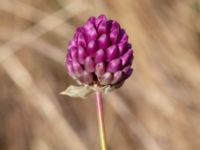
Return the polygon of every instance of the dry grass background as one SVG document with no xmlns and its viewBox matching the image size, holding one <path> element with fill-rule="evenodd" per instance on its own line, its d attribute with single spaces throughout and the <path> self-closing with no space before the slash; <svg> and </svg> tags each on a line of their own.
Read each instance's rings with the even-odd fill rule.
<svg viewBox="0 0 200 150">
<path fill-rule="evenodd" d="M 135 49 L 134 74 L 119 91 L 104 95 L 105 101 L 106 124 L 107 136 L 110 150 L 200 150 L 200 144 L 200 2 L 195 0 L 73 0 L 1 0 L 0 5 L 0 117 L 0 150 L 98 150 L 99 146 L 94 96 L 90 96 L 87 100 L 74 99 L 59 95 L 61 91 L 74 82 L 65 72 L 64 65 L 67 42 L 72 35 L 76 27 L 80 25 L 91 15 L 107 14 L 111 18 L 117 19 L 127 31 Z"/>
</svg>

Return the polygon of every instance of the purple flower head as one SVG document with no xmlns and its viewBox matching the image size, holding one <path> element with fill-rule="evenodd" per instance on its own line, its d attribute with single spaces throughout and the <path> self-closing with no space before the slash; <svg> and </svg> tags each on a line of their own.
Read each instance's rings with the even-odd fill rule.
<svg viewBox="0 0 200 150">
<path fill-rule="evenodd" d="M 101 15 L 97 17 L 90 17 L 86 23 L 82 26 L 77 28 L 75 33 L 73 37 L 69 42 L 68 46 L 68 50 L 66 58 L 66 67 L 70 76 L 77 80 L 84 85 L 91 85 L 91 86 L 95 84 L 101 87 L 109 85 L 114 86 L 121 84 L 122 85 L 125 80 L 132 74 L 133 70 L 131 66 L 133 59 L 133 52 L 131 44 L 128 41 L 128 36 L 123 28 L 116 21 L 107 19 L 105 15 Z"/>
</svg>

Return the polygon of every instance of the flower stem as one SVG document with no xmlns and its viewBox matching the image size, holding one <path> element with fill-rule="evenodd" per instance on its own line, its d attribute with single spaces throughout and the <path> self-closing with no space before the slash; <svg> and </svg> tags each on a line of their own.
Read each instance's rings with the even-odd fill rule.
<svg viewBox="0 0 200 150">
<path fill-rule="evenodd" d="M 96 105 L 98 118 L 99 134 L 100 138 L 100 142 L 101 150 L 107 150 L 106 139 L 104 125 L 103 112 L 103 108 L 102 93 L 100 92 L 96 92 Z"/>
</svg>

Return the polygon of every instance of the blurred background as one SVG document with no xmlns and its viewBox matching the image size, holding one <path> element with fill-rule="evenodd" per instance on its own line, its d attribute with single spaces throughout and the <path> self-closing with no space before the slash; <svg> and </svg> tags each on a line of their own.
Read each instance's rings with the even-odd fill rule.
<svg viewBox="0 0 200 150">
<path fill-rule="evenodd" d="M 65 55 L 68 41 L 72 36 L 76 27 L 82 25 L 88 17 L 94 15 L 105 14 L 110 18 L 117 19 L 126 30 L 135 51 L 134 68 L 134 75 L 126 82 L 122 88 L 114 92 L 104 95 L 105 117 L 107 139 L 109 146 L 109 150 L 200 150 L 200 144 L 200 2 L 196 0 L 33 0 L 1 0 L 0 5 L 0 126 L 0 150 L 99 150 L 99 140 L 95 107 L 94 94 L 86 100 L 59 95 L 69 84 L 76 84 L 67 74 L 64 68 Z"/>
</svg>

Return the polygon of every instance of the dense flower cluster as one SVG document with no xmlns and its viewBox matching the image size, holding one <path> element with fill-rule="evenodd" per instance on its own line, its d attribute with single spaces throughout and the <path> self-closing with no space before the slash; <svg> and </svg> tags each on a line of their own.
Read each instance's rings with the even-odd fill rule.
<svg viewBox="0 0 200 150">
<path fill-rule="evenodd" d="M 91 86 L 95 84 L 99 86 L 114 85 L 122 84 L 132 73 L 133 69 L 131 67 L 132 62 L 133 58 L 133 52 L 132 47 L 130 43 L 128 43 L 128 36 L 125 31 L 125 30 L 120 27 L 119 23 L 113 20 L 108 20 L 103 14 L 98 17 L 90 17 L 86 23 L 82 26 L 77 28 L 73 38 L 69 41 L 68 50 L 66 58 L 66 67 L 70 75 L 80 83 L 84 85 L 91 85 Z"/>
</svg>

